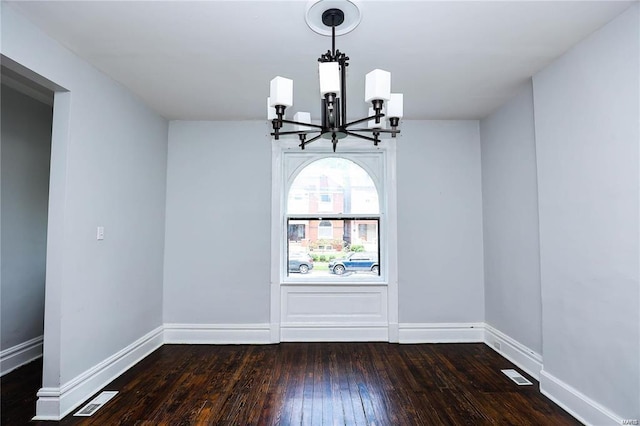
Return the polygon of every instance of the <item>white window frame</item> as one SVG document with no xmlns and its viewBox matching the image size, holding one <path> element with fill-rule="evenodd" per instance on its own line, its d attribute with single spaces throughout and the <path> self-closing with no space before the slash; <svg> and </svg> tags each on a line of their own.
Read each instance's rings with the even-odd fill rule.
<svg viewBox="0 0 640 426">
<path fill-rule="evenodd" d="M 297 174 L 305 167 L 314 161 L 329 157 L 341 157 L 352 161 L 367 171 L 378 189 L 380 207 L 379 236 L 380 258 L 382 266 L 380 277 L 372 277 L 371 281 L 354 281 L 347 283 L 351 286 L 383 286 L 387 288 L 388 304 L 389 342 L 398 342 L 398 295 L 397 240 L 396 143 L 397 139 L 383 140 L 377 148 L 369 142 L 351 139 L 345 139 L 338 144 L 338 152 L 333 153 L 329 144 L 323 144 L 321 140 L 317 144 L 309 145 L 302 152 L 295 139 L 277 141 L 272 140 L 272 202 L 271 275 L 271 342 L 280 342 L 281 290 L 283 286 L 299 286 L 323 284 L 336 285 L 337 283 L 326 280 L 310 280 L 287 276 L 287 221 L 286 208 L 288 191 Z M 328 219 L 335 218 L 339 219 L 341 215 L 322 215 Z"/>
<path fill-rule="evenodd" d="M 331 221 L 346 218 L 370 217 L 375 216 L 379 217 L 379 221 L 381 232 L 381 241 L 385 241 L 386 234 L 383 234 L 385 227 L 385 217 L 386 206 L 384 176 L 385 172 L 385 152 L 381 150 L 369 151 L 361 151 L 343 150 L 336 153 L 320 151 L 316 152 L 286 150 L 282 155 L 283 173 L 280 191 L 282 192 L 281 215 L 283 225 L 282 229 L 286 229 L 286 217 L 300 218 L 305 217 L 312 219 L 320 217 L 324 220 Z M 379 214 L 350 214 L 346 215 L 320 212 L 313 214 L 288 214 L 287 209 L 288 195 L 290 188 L 301 171 L 314 162 L 328 157 L 343 158 L 352 162 L 366 171 L 371 178 L 377 190 L 379 202 Z M 329 278 L 316 277 L 308 275 L 288 274 L 287 255 L 287 242 L 286 233 L 280 233 L 281 245 L 279 249 L 281 254 L 280 263 L 280 281 L 284 283 L 307 284 L 321 283 L 326 284 L 338 284 L 336 280 Z M 386 269 L 387 265 L 387 250 L 383 245 L 379 245 L 381 263 L 381 275 L 368 277 L 367 280 L 357 279 L 352 279 L 348 277 L 340 278 L 339 284 L 359 284 L 365 283 L 388 284 Z"/>
</svg>

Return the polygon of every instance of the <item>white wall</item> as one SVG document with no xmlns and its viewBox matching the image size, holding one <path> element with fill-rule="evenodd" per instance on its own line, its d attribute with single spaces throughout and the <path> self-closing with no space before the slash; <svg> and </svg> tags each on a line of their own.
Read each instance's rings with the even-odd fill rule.
<svg viewBox="0 0 640 426">
<path fill-rule="evenodd" d="M 51 143 L 52 107 L 3 85 L 0 92 L 2 125 L 0 141 L 1 159 L 1 238 L 1 255 L 2 263 L 0 284 L 1 302 L 0 352 L 43 335 L 44 323 L 45 273 L 50 151 Z"/>
<path fill-rule="evenodd" d="M 166 242 L 164 277 L 164 323 L 201 324 L 269 324 L 270 289 L 271 211 L 271 145 L 265 122 L 187 122 L 173 121 L 169 128 L 169 155 L 167 185 Z"/>
<path fill-rule="evenodd" d="M 398 247 L 399 315 L 401 323 L 436 323 L 483 322 L 484 316 L 481 169 L 479 129 L 477 121 L 405 121 L 402 127 L 402 137 L 397 141 Z"/>
<path fill-rule="evenodd" d="M 533 99 L 532 85 L 530 80 L 516 97 L 480 122 L 482 165 L 482 180 L 485 292 L 485 322 L 538 353 L 542 354 L 541 304 L 537 184 Z"/>
<path fill-rule="evenodd" d="M 542 288 L 544 372 L 600 404 L 623 419 L 640 419 L 640 362 L 639 204 L 639 54 L 640 50 L 639 5 L 635 4 L 630 9 L 582 42 L 534 77 L 535 123 L 539 196 L 541 279 Z M 552 383 L 542 376 L 541 389 L 551 389 Z"/>
<path fill-rule="evenodd" d="M 124 348 L 162 324 L 162 280 L 167 142 L 167 122 L 143 105 L 126 90 L 51 39 L 3 2 L 2 7 L 2 55 L 66 89 L 68 93 L 57 92 L 54 106 L 46 295 L 44 385 L 55 389 Z M 97 225 L 105 226 L 105 240 L 96 241 Z"/>
</svg>

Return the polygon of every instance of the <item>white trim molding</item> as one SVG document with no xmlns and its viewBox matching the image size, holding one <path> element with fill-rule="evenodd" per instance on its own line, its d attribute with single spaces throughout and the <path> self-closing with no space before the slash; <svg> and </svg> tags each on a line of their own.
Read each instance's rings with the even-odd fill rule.
<svg viewBox="0 0 640 426">
<path fill-rule="evenodd" d="M 615 424 L 619 425 L 623 424 L 623 419 L 612 412 L 603 406 L 580 392 L 543 369 L 540 373 L 540 392 L 558 405 L 578 420 L 586 425 L 611 425 Z"/>
<path fill-rule="evenodd" d="M 0 352 L 0 377 L 38 358 L 42 357 L 43 351 L 43 336 L 41 335 L 29 340 L 4 350 Z"/>
<path fill-rule="evenodd" d="M 399 343 L 466 343 L 484 343 L 484 323 L 399 323 Z"/>
<path fill-rule="evenodd" d="M 390 320 L 388 329 L 389 331 L 389 343 L 399 343 L 399 324 L 396 322 L 391 322 Z"/>
<path fill-rule="evenodd" d="M 272 343 L 272 328 L 270 323 L 260 323 L 258 324 L 165 324 L 164 341 L 167 344 L 268 344 Z"/>
<path fill-rule="evenodd" d="M 356 323 L 358 324 L 330 323 L 324 322 L 319 324 L 305 323 L 281 323 L 280 329 L 282 342 L 373 342 L 378 341 L 385 342 L 389 341 L 389 328 L 387 323 Z"/>
<path fill-rule="evenodd" d="M 57 388 L 42 388 L 37 392 L 38 399 L 36 406 L 36 415 L 32 420 L 60 420 L 80 405 L 88 398 L 93 395 L 151 353 L 163 345 L 163 327 L 160 326 L 121 350 Z"/>
<path fill-rule="evenodd" d="M 396 147 L 394 140 L 376 147 L 356 139 L 351 139 L 336 153 L 332 152 L 330 146 L 313 145 L 300 152 L 295 139 L 272 141 L 271 254 L 270 307 L 270 343 L 284 341 L 385 341 L 398 342 L 398 270 L 397 266 Z M 297 308 L 291 309 L 287 288 L 293 286 L 319 286 L 325 288 L 339 283 L 317 282 L 308 277 L 301 281 L 288 277 L 286 270 L 286 200 L 289 188 L 301 168 L 317 160 L 330 157 L 338 157 L 348 159 L 364 169 L 376 184 L 380 202 L 380 238 L 382 242 L 379 253 L 386 266 L 378 280 L 366 284 L 385 287 L 384 306 L 378 310 L 378 315 L 361 315 L 356 304 L 339 306 L 340 312 L 336 315 L 335 306 L 330 306 L 323 312 L 319 306 L 314 306 L 313 312 L 302 313 L 302 319 Z M 348 284 L 356 288 L 364 283 L 353 281 Z M 352 294 L 362 294 L 362 289 L 353 289 Z M 344 306 L 356 308 L 352 313 Z M 384 325 L 380 322 L 384 313 Z"/>
<path fill-rule="evenodd" d="M 508 360 L 523 370 L 528 374 L 540 382 L 540 372 L 543 366 L 543 359 L 541 355 L 516 340 L 487 324 L 485 324 L 485 332 L 484 343 Z"/>
</svg>

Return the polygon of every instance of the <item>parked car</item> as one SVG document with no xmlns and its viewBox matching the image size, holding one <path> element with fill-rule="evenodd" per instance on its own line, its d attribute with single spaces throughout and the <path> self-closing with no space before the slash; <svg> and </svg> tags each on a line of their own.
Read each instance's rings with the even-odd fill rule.
<svg viewBox="0 0 640 426">
<path fill-rule="evenodd" d="M 374 273 L 375 274 L 379 274 L 379 269 L 378 254 L 374 252 L 354 252 L 342 259 L 335 259 L 329 262 L 328 267 L 330 273 L 341 275 L 348 271 L 359 272 L 365 271 Z"/>
<path fill-rule="evenodd" d="M 308 273 L 309 270 L 313 269 L 313 259 L 309 254 L 305 253 L 290 253 L 288 263 L 288 268 L 289 272 L 298 272 L 304 274 Z"/>
</svg>

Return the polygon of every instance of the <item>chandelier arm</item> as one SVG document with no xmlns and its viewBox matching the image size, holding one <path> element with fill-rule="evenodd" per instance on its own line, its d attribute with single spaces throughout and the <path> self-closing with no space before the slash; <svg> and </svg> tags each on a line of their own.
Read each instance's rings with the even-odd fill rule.
<svg viewBox="0 0 640 426">
<path fill-rule="evenodd" d="M 313 142 L 314 142 L 319 139 L 322 135 L 323 134 L 320 134 L 312 138 L 307 141 L 303 141 L 299 146 L 303 149 L 304 149 L 304 145 L 305 146 Z"/>
<path fill-rule="evenodd" d="M 371 116 L 363 118 L 346 124 L 343 126 L 346 128 L 352 125 L 372 120 L 372 119 L 381 118 L 385 116 L 386 115 L 382 113 Z"/>
<path fill-rule="evenodd" d="M 401 130 L 384 129 L 370 128 L 372 129 L 366 128 L 359 128 L 357 129 L 351 129 L 348 131 L 355 132 L 363 132 L 376 133 L 374 132 L 382 133 L 395 134 L 399 134 Z"/>
<path fill-rule="evenodd" d="M 281 122 L 284 123 L 290 124 L 299 125 L 321 129 L 323 129 L 323 126 L 309 123 L 306 123 L 298 122 L 290 120 L 282 119 Z M 283 134 L 282 131 L 281 134 Z"/>
<path fill-rule="evenodd" d="M 280 136 L 285 135 L 291 135 L 298 134 L 296 135 L 312 133 L 321 132 L 320 130 L 305 130 L 303 131 L 292 131 L 278 132 L 279 137 Z M 273 136 L 275 136 L 275 132 L 270 134 Z"/>
<path fill-rule="evenodd" d="M 370 137 L 358 134 L 351 131 L 346 131 L 346 133 L 347 135 L 363 139 L 374 142 L 377 142 L 377 139 Z"/>
</svg>

